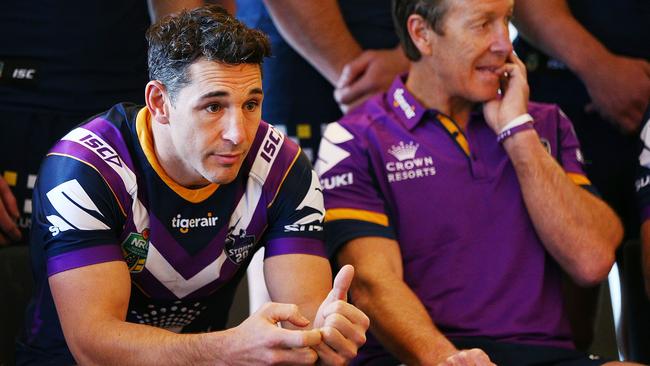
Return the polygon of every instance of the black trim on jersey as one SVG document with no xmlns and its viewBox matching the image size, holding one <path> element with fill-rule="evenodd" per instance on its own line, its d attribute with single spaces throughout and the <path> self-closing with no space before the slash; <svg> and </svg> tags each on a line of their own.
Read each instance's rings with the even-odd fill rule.
<svg viewBox="0 0 650 366">
<path fill-rule="evenodd" d="M 275 200 L 269 208 L 268 214 L 270 227 L 263 238 L 264 242 L 278 238 L 289 237 L 309 237 L 314 239 L 323 240 L 323 231 L 284 231 L 284 225 L 290 225 L 301 218 L 318 211 L 310 207 L 305 207 L 298 212 L 296 208 L 308 194 L 308 189 L 311 189 L 312 172 L 313 170 L 310 161 L 302 151 L 294 164 L 289 171 L 276 196 Z M 314 222 L 313 225 L 323 225 L 319 222 Z M 321 212 L 323 218 L 325 213 Z"/>
<path fill-rule="evenodd" d="M 327 255 L 330 260 L 336 264 L 336 255 L 341 248 L 351 240 L 362 237 L 382 237 L 393 240 L 397 240 L 396 236 L 392 228 L 364 221 L 348 219 L 330 221 L 325 223 L 325 239 Z"/>
<path fill-rule="evenodd" d="M 124 224 L 125 218 L 113 193 L 99 173 L 89 166 L 75 159 L 63 156 L 51 155 L 46 158 L 39 173 L 34 192 L 34 207 L 32 231 L 32 250 L 44 250 L 46 259 L 73 250 L 105 244 L 117 244 L 116 239 L 119 235 L 119 231 Z M 46 216 L 57 212 L 50 202 L 46 195 L 50 190 L 63 183 L 73 179 L 77 180 L 87 194 L 94 199 L 93 202 L 104 216 L 93 213 L 92 216 L 112 229 L 106 230 L 81 230 L 75 229 L 61 232 L 55 236 L 48 230 L 51 225 Z M 83 238 L 92 238 L 92 242 L 86 242 Z M 38 243 L 43 248 L 35 248 Z M 64 217 L 57 215 L 66 221 Z M 107 198 L 100 200 L 96 198 Z"/>
</svg>

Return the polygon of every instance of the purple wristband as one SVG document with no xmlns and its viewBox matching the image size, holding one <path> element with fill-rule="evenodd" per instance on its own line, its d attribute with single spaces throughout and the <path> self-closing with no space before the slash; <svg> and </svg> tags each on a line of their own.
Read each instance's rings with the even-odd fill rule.
<svg viewBox="0 0 650 366">
<path fill-rule="evenodd" d="M 497 143 L 501 143 L 508 138 L 513 135 L 519 132 L 531 129 L 533 129 L 533 124 L 532 122 L 528 122 L 523 124 L 522 124 L 506 130 L 497 135 Z"/>
</svg>

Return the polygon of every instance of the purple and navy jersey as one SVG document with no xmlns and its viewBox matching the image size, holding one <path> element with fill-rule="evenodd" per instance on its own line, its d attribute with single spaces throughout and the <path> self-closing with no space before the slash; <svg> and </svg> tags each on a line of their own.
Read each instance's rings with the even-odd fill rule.
<svg viewBox="0 0 650 366">
<path fill-rule="evenodd" d="M 261 122 L 252 146 L 236 179 L 225 185 L 212 184 L 198 189 L 189 189 L 179 185 L 166 175 L 155 156 L 148 110 L 131 105 L 117 105 L 104 114 L 95 117 L 71 131 L 51 149 L 41 168 L 34 196 L 34 216 L 32 250 L 37 291 L 30 307 L 25 345 L 41 352 L 68 355 L 48 285 L 48 277 L 63 271 L 109 261 L 125 261 L 131 272 L 132 292 L 127 317 L 127 321 L 185 332 L 194 332 L 220 329 L 224 327 L 234 291 L 254 252 L 264 245 L 266 257 L 297 253 L 324 256 L 322 224 L 324 212 L 321 187 L 316 174 L 298 146 L 267 123 Z"/>
<path fill-rule="evenodd" d="M 405 281 L 424 304 L 434 322 L 448 337 L 487 336 L 499 340 L 557 346 L 572 347 L 569 327 L 563 311 L 560 290 L 560 268 L 546 252 L 528 215 L 516 174 L 506 153 L 480 112 L 472 112 L 466 131 L 461 131 L 452 119 L 435 110 L 425 109 L 409 92 L 398 77 L 387 93 L 377 96 L 338 122 L 330 124 L 325 132 L 315 169 L 319 174 L 324 191 L 326 211 L 325 222 L 328 254 L 335 258 L 337 251 L 353 238 L 378 236 L 396 240 L 400 244 Z M 530 103 L 529 111 L 535 120 L 534 126 L 549 154 L 553 155 L 575 183 L 588 187 L 590 183 L 583 172 L 579 145 L 571 124 L 556 106 Z M 370 336 L 368 344 L 360 354 L 381 353 L 381 346 Z"/>
<path fill-rule="evenodd" d="M 640 135 L 641 145 L 641 149 L 639 157 L 639 162 L 637 170 L 637 179 L 635 183 L 637 195 L 637 201 L 640 212 L 641 224 L 650 218 L 650 106 L 644 116 Z"/>
</svg>

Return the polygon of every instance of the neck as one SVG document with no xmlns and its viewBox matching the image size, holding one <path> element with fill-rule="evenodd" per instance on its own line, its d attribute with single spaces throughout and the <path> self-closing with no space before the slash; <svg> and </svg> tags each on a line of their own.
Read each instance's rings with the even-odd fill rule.
<svg viewBox="0 0 650 366">
<path fill-rule="evenodd" d="M 445 87 L 445 82 L 441 80 L 440 75 L 433 72 L 431 66 L 421 61 L 411 63 L 410 69 L 406 86 L 409 91 L 422 105 L 428 109 L 435 109 L 444 114 L 452 118 L 464 132 L 468 123 L 470 114 L 474 106 L 474 103 L 463 98 L 450 95 Z"/>
<path fill-rule="evenodd" d="M 175 182 L 184 187 L 192 189 L 201 187 L 210 183 L 199 174 L 190 166 L 186 164 L 183 160 L 179 158 L 170 135 L 169 124 L 161 124 L 152 120 L 151 125 L 153 148 L 157 160 L 160 166 L 168 176 Z"/>
</svg>

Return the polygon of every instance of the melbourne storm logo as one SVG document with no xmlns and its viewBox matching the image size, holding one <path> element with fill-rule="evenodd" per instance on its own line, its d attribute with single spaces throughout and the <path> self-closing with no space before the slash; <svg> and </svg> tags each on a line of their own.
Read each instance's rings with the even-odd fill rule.
<svg viewBox="0 0 650 366">
<path fill-rule="evenodd" d="M 235 231 L 236 224 L 230 228 L 225 240 L 225 250 L 228 258 L 234 263 L 238 265 L 242 263 L 252 252 L 252 250 L 255 245 L 255 236 L 247 234 L 245 230 L 240 228 L 236 234 Z"/>
</svg>

